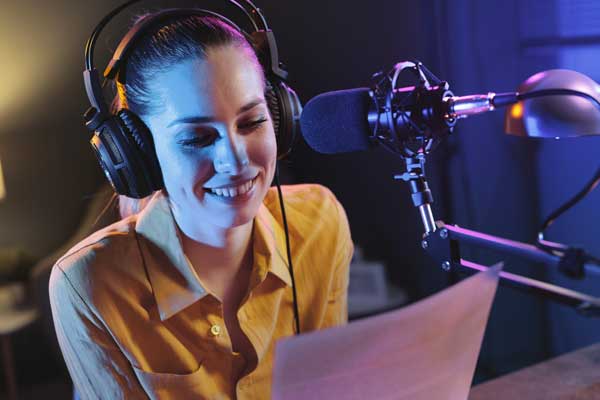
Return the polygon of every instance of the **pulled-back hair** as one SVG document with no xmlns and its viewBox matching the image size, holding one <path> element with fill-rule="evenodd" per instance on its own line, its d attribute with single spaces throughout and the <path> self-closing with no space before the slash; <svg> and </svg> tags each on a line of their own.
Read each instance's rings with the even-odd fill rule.
<svg viewBox="0 0 600 400">
<path fill-rule="evenodd" d="M 188 16 L 175 16 L 167 19 L 153 29 L 149 29 L 144 36 L 138 39 L 126 59 L 124 68 L 116 84 L 116 95 L 112 105 L 114 111 L 122 108 L 126 108 L 141 116 L 149 115 L 157 111 L 159 106 L 152 95 L 151 81 L 153 77 L 177 64 L 187 60 L 197 58 L 201 59 L 205 58 L 208 49 L 230 45 L 235 45 L 247 53 L 256 64 L 262 70 L 252 47 L 241 32 L 218 18 L 207 16 L 190 15 Z M 134 26 L 153 16 L 153 14 L 146 14 L 137 19 Z"/>
<path fill-rule="evenodd" d="M 190 15 L 188 16 L 176 16 L 167 19 L 154 28 L 149 28 L 145 35 L 137 40 L 125 61 L 124 69 L 119 72 L 120 76 L 116 84 L 116 94 L 112 104 L 113 112 L 126 108 L 140 116 L 147 116 L 159 111 L 160 104 L 152 93 L 152 80 L 158 74 L 166 71 L 177 64 L 192 59 L 205 59 L 208 49 L 232 45 L 237 46 L 248 54 L 251 60 L 254 60 L 259 70 L 263 70 L 252 47 L 241 32 L 218 18 L 207 16 Z M 141 211 L 149 201 L 150 196 L 139 200 L 120 195 L 119 200 L 119 209 L 121 217 L 123 218 Z M 138 17 L 133 26 L 142 22 L 155 14 L 148 14 Z"/>
</svg>

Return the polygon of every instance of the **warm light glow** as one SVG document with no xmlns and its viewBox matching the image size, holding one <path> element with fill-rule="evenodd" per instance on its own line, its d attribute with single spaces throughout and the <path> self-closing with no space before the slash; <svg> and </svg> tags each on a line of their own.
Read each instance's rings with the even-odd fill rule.
<svg viewBox="0 0 600 400">
<path fill-rule="evenodd" d="M 6 196 L 6 192 L 4 182 L 2 167 L 1 160 L 0 162 L 0 200 L 4 199 Z"/>
<path fill-rule="evenodd" d="M 523 113 L 523 108 L 522 103 L 519 102 L 511 106 L 510 114 L 512 118 L 516 119 L 520 119 L 522 117 Z"/>
<path fill-rule="evenodd" d="M 2 59 L 2 74 L 0 78 L 0 119 L 2 129 L 15 122 L 15 114 L 23 111 L 35 100 L 35 96 L 40 96 L 49 89 L 52 82 L 56 80 L 59 72 L 56 56 L 52 53 L 58 49 L 59 58 L 63 51 L 57 44 L 61 41 L 56 35 L 48 34 L 49 29 L 40 27 L 34 23 L 28 24 L 27 34 L 15 34 L 23 30 L 19 18 L 9 13 L 0 17 L 0 52 Z M 10 11 L 15 11 L 18 7 L 16 2 Z"/>
<path fill-rule="evenodd" d="M 25 119 L 39 112 L 36 108 L 49 106 L 58 99 L 48 97 L 51 92 L 55 97 L 57 89 L 64 85 L 67 72 L 71 74 L 80 72 L 73 69 L 69 63 L 67 69 L 64 64 L 74 58 L 74 48 L 82 54 L 85 32 L 80 26 L 84 24 L 77 16 L 84 13 L 82 9 L 92 2 L 51 2 L 53 6 L 41 7 L 38 0 L 21 0 L 2 2 L 2 11 L 0 15 L 0 54 L 2 69 L 0 76 L 0 134 L 15 126 Z M 83 70 L 83 56 L 81 56 L 81 70 Z"/>
</svg>

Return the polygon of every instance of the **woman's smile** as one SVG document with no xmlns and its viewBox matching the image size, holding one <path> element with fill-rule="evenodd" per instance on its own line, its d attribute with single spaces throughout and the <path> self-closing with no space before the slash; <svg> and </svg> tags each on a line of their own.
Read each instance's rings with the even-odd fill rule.
<svg viewBox="0 0 600 400">
<path fill-rule="evenodd" d="M 251 199 L 255 192 L 256 183 L 258 179 L 258 175 L 253 178 L 245 180 L 240 180 L 239 183 L 233 183 L 233 184 L 216 188 L 204 188 L 206 195 L 217 200 L 230 204 L 239 204 L 244 203 Z"/>
</svg>

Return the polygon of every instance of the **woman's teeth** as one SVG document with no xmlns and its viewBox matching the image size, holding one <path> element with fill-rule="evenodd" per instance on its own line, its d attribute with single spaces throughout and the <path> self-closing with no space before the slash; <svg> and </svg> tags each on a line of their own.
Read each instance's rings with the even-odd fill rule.
<svg viewBox="0 0 600 400">
<path fill-rule="evenodd" d="M 254 185 L 256 178 L 253 179 L 241 185 L 235 187 L 221 188 L 216 188 L 210 189 L 210 192 L 216 195 L 226 197 L 235 197 L 239 195 L 242 195 L 246 193 L 251 190 Z"/>
</svg>

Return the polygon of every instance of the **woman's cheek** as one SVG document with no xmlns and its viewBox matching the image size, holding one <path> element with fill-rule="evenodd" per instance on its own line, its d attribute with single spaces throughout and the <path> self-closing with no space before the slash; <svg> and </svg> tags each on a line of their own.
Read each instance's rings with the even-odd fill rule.
<svg viewBox="0 0 600 400">
<path fill-rule="evenodd" d="M 179 178 L 182 182 L 192 180 L 194 187 L 201 188 L 215 173 L 212 160 L 205 156 L 196 156 L 181 161 L 180 175 Z"/>
<path fill-rule="evenodd" d="M 277 146 L 275 134 L 271 124 L 264 132 L 260 139 L 259 148 L 261 152 L 261 157 L 264 164 L 270 165 L 275 163 L 277 155 Z"/>
<path fill-rule="evenodd" d="M 210 160 L 206 156 L 193 151 L 185 150 L 176 150 L 168 152 L 163 152 L 162 157 L 158 156 L 167 189 L 188 191 L 189 190 L 195 190 L 197 186 L 202 186 L 210 176 L 211 164 Z"/>
</svg>

